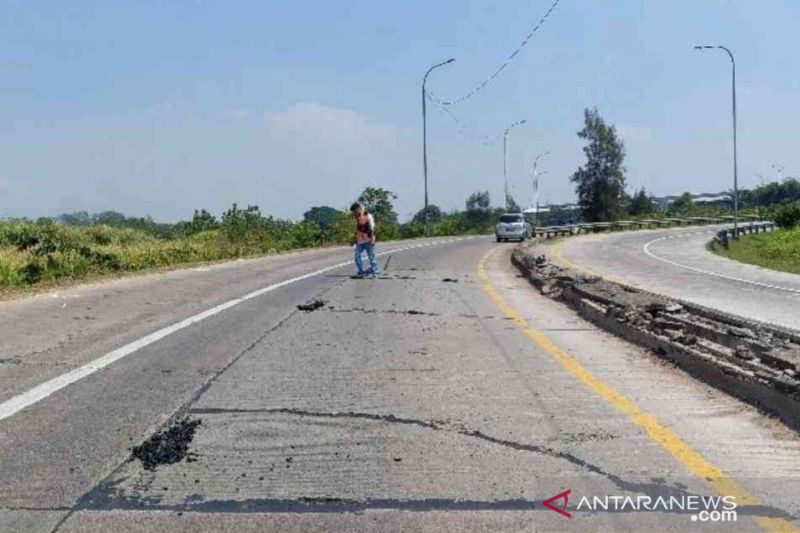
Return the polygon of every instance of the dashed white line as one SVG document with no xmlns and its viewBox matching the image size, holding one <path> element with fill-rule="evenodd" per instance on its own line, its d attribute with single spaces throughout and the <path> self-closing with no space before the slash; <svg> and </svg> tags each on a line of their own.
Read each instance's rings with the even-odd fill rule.
<svg viewBox="0 0 800 533">
<path fill-rule="evenodd" d="M 114 350 L 86 364 L 47 381 L 11 398 L 0 404 L 0 420 L 10 417 L 24 409 L 41 401 L 58 391 L 100 370 L 125 357 L 176 332 L 181 330 L 242 303 L 291 284 L 352 264 L 352 261 L 345 261 L 299 276 L 267 286 L 221 304 L 151 333 L 139 339 Z M 423 247 L 474 238 L 467 237 L 463 239 L 443 240 L 416 244 L 378 253 L 377 257 Z"/>
<path fill-rule="evenodd" d="M 708 231 L 704 232 L 697 232 L 693 234 L 684 234 L 657 238 L 644 244 L 643 251 L 652 258 L 665 263 L 695 272 L 715 277 L 752 285 L 771 289 L 784 291 L 797 294 L 800 294 L 800 289 L 797 289 L 774 285 L 722 274 L 694 267 L 673 261 L 653 253 L 650 249 L 650 245 L 666 239 L 682 237 L 706 233 L 713 233 L 713 231 Z"/>
</svg>

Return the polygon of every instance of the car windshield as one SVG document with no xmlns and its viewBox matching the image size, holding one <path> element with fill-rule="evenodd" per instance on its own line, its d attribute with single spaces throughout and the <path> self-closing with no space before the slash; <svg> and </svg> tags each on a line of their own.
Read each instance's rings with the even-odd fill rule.
<svg viewBox="0 0 800 533">
<path fill-rule="evenodd" d="M 523 217 L 520 215 L 502 215 L 499 220 L 502 223 L 518 223 L 523 222 Z"/>
</svg>

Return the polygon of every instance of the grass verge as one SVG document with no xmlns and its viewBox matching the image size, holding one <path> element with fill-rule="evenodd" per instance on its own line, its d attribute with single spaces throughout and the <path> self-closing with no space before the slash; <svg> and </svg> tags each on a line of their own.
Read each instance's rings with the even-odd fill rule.
<svg viewBox="0 0 800 533">
<path fill-rule="evenodd" d="M 737 241 L 731 241 L 727 250 L 713 241 L 708 244 L 708 249 L 721 256 L 741 262 L 755 265 L 774 270 L 787 272 L 800 275 L 800 227 L 788 230 L 779 230 L 766 233 L 747 235 L 743 236 Z"/>
</svg>

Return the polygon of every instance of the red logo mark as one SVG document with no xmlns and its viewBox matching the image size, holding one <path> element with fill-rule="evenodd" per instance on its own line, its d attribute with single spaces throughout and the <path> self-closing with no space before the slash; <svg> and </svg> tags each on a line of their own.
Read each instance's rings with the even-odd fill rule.
<svg viewBox="0 0 800 533">
<path fill-rule="evenodd" d="M 571 492 L 571 489 L 569 489 L 556 495 L 551 497 L 543 502 L 543 505 L 547 508 L 556 512 L 570 519 L 571 514 L 565 510 L 568 504 L 568 497 Z M 563 507 L 554 506 L 553 502 L 558 501 L 563 499 Z"/>
</svg>

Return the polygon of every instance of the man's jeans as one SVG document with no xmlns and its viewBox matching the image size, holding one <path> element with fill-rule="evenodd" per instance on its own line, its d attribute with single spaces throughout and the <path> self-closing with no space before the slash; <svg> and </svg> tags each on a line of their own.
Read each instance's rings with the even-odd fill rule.
<svg viewBox="0 0 800 533">
<path fill-rule="evenodd" d="M 357 243 L 355 247 L 355 262 L 359 275 L 369 274 L 373 274 L 377 275 L 380 271 L 375 256 L 373 243 L 367 241 L 365 242 Z M 362 253 L 366 250 L 370 264 L 370 269 L 365 272 L 362 260 Z"/>
</svg>

